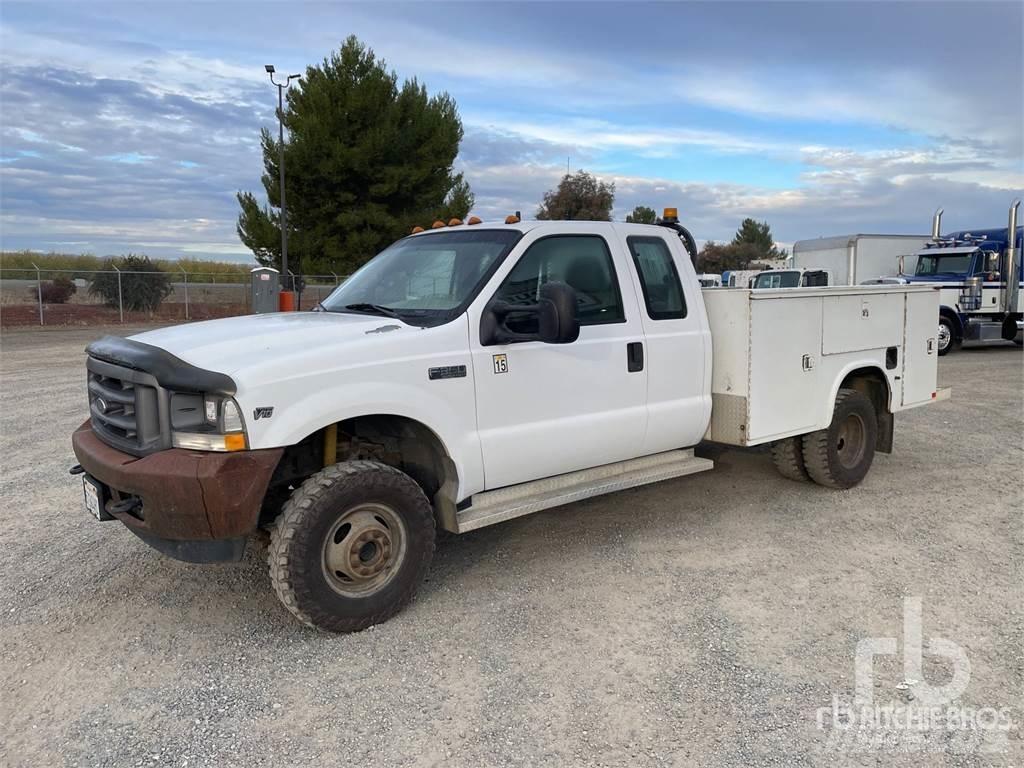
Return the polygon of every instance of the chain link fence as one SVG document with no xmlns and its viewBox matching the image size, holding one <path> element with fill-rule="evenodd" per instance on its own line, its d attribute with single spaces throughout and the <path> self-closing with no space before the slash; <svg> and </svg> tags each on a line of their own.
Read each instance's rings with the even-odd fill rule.
<svg viewBox="0 0 1024 768">
<path fill-rule="evenodd" d="M 120 270 L 68 270 L 0 268 L 0 325 L 7 327 L 39 325 L 46 326 L 80 326 L 125 323 L 169 323 L 202 320 L 249 314 L 251 310 L 251 281 L 249 277 L 221 273 L 143 272 Z M 324 299 L 344 280 L 346 276 L 332 275 L 290 275 L 281 278 L 281 288 L 296 291 L 296 309 L 308 310 Z"/>
</svg>

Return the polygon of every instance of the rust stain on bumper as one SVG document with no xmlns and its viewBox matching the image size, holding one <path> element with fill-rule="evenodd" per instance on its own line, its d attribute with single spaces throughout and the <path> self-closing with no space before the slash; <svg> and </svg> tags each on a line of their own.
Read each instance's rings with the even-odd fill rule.
<svg viewBox="0 0 1024 768">
<path fill-rule="evenodd" d="M 283 453 L 283 448 L 221 453 L 170 448 L 141 458 L 117 450 L 102 442 L 93 432 L 88 420 L 73 433 L 72 440 L 75 455 L 85 471 L 101 482 L 123 493 L 142 498 L 144 521 L 126 513 L 115 515 L 126 525 L 141 533 L 173 540 L 202 540 L 234 538 L 247 535 L 256 529 L 261 504 L 271 477 Z"/>
</svg>

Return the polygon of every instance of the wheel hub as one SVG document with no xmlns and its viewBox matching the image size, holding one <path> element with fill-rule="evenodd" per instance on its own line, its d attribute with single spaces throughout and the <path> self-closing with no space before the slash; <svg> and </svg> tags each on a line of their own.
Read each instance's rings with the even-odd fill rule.
<svg viewBox="0 0 1024 768">
<path fill-rule="evenodd" d="M 939 348 L 943 350 L 947 348 L 951 341 L 951 333 L 949 328 L 945 323 L 940 323 L 938 327 L 938 342 Z"/>
<path fill-rule="evenodd" d="M 346 596 L 364 596 L 380 589 L 390 581 L 405 555 L 405 528 L 400 518 L 390 507 L 380 504 L 364 504 L 346 511 L 338 517 L 325 540 L 323 552 L 323 571 L 328 584 L 337 592 Z"/>
<path fill-rule="evenodd" d="M 849 469 L 855 467 L 861 460 L 865 452 L 865 438 L 866 432 L 864 424 L 859 414 L 851 414 L 840 423 L 836 438 L 836 451 L 840 464 Z"/>
</svg>

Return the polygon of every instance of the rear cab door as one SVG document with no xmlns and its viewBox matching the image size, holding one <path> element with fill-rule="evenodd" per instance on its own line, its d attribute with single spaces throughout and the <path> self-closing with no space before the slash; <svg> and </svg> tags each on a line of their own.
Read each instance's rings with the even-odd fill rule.
<svg viewBox="0 0 1024 768">
<path fill-rule="evenodd" d="M 711 338 L 702 296 L 694 268 L 678 236 L 668 228 L 616 225 L 619 241 L 628 263 L 630 277 L 641 307 L 640 317 L 644 335 L 645 366 L 647 371 L 647 427 L 642 448 L 643 455 L 697 444 L 706 432 L 711 416 Z"/>
</svg>

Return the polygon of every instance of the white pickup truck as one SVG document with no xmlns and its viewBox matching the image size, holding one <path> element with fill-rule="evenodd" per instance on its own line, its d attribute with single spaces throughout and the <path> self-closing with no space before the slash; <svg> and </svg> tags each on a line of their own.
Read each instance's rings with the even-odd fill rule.
<svg viewBox="0 0 1024 768">
<path fill-rule="evenodd" d="M 72 436 L 87 507 L 99 519 L 118 519 L 154 548 L 182 560 L 204 562 L 240 559 L 248 538 L 262 528 L 271 530 L 268 558 L 273 586 L 287 608 L 311 627 L 350 632 L 386 620 L 411 599 L 432 561 L 436 528 L 459 533 L 584 498 L 711 469 L 713 462 L 694 456 L 693 447 L 705 440 L 737 446 L 771 445 L 776 465 L 785 477 L 846 489 L 863 480 L 877 451 L 892 451 L 894 413 L 943 398 L 936 386 L 938 292 L 929 286 L 701 290 L 679 232 L 669 226 L 589 222 L 518 222 L 442 226 L 401 239 L 361 268 L 314 311 L 230 318 L 151 331 L 127 339 L 107 337 L 88 346 L 87 371 L 90 417 Z"/>
</svg>

